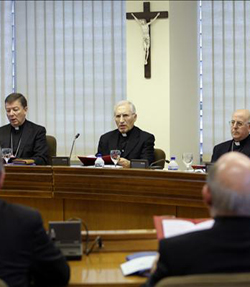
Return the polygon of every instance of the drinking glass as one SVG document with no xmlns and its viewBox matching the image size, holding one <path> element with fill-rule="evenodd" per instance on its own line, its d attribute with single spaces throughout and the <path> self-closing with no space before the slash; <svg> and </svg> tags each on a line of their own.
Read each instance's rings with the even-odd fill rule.
<svg viewBox="0 0 250 287">
<path fill-rule="evenodd" d="M 4 159 L 6 163 L 7 165 L 8 163 L 8 162 L 11 157 L 12 153 L 12 149 L 10 148 L 2 148 L 2 156 Z"/>
<path fill-rule="evenodd" d="M 111 160 L 112 160 L 116 168 L 118 162 L 119 162 L 120 157 L 121 155 L 121 151 L 119 150 L 111 150 L 110 153 Z"/>
<path fill-rule="evenodd" d="M 189 152 L 184 152 L 182 155 L 182 160 L 186 167 L 187 172 L 188 171 L 192 171 L 191 164 L 192 166 L 193 158 L 193 153 Z"/>
</svg>

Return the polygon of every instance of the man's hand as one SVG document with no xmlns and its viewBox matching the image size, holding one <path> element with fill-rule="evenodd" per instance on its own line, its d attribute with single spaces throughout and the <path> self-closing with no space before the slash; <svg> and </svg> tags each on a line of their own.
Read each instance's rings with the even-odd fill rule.
<svg viewBox="0 0 250 287">
<path fill-rule="evenodd" d="M 130 161 L 124 158 L 120 158 L 119 163 L 118 161 L 118 165 L 120 165 L 125 168 L 130 168 Z"/>
</svg>

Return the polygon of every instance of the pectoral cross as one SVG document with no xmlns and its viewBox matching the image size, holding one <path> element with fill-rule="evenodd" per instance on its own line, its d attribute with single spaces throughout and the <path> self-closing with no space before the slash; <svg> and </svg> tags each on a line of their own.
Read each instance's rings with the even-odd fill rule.
<svg viewBox="0 0 250 287">
<path fill-rule="evenodd" d="M 142 30 L 143 38 L 144 60 L 144 77 L 147 78 L 151 78 L 151 52 L 150 54 L 151 44 L 150 25 L 157 19 L 168 18 L 168 11 L 164 11 L 150 12 L 150 2 L 144 2 L 143 5 L 143 12 L 132 12 L 126 13 L 126 19 L 134 19 L 140 26 Z"/>
</svg>

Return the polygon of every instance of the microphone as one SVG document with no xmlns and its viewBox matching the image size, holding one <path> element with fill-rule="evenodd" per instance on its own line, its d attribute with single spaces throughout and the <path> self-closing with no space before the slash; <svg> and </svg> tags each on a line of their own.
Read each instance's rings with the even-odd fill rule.
<svg viewBox="0 0 250 287">
<path fill-rule="evenodd" d="M 81 134 L 77 133 L 74 138 L 71 149 L 69 157 L 67 156 L 52 156 L 51 163 L 54 166 L 70 166 L 70 161 L 72 154 L 73 149 L 75 142 L 75 141 L 80 135 Z"/>
<path fill-rule="evenodd" d="M 71 149 L 69 157 L 69 163 L 72 155 L 73 148 L 76 140 L 80 135 L 80 133 L 77 133 L 74 138 Z"/>
<path fill-rule="evenodd" d="M 49 232 L 49 235 L 52 241 L 55 241 L 56 239 L 56 233 L 53 227 Z"/>
<path fill-rule="evenodd" d="M 160 166 L 154 165 L 162 162 L 170 163 L 170 161 L 165 159 L 161 159 L 159 160 L 158 160 L 154 162 L 149 165 L 149 169 L 162 169 L 162 167 Z"/>
</svg>

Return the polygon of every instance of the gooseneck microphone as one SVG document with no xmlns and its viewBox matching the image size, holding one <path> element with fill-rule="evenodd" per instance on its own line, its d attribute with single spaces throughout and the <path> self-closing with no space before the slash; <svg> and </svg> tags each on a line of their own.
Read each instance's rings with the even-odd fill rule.
<svg viewBox="0 0 250 287">
<path fill-rule="evenodd" d="M 161 159 L 159 160 L 158 160 L 154 162 L 149 165 L 149 169 L 162 169 L 162 167 L 161 166 L 157 166 L 156 164 L 164 162 L 169 163 L 170 163 L 170 161 L 165 159 Z"/>
<path fill-rule="evenodd" d="M 73 148 L 76 140 L 80 135 L 80 133 L 77 133 L 74 138 L 71 149 L 69 157 L 69 161 L 70 161 L 72 154 Z"/>
</svg>

